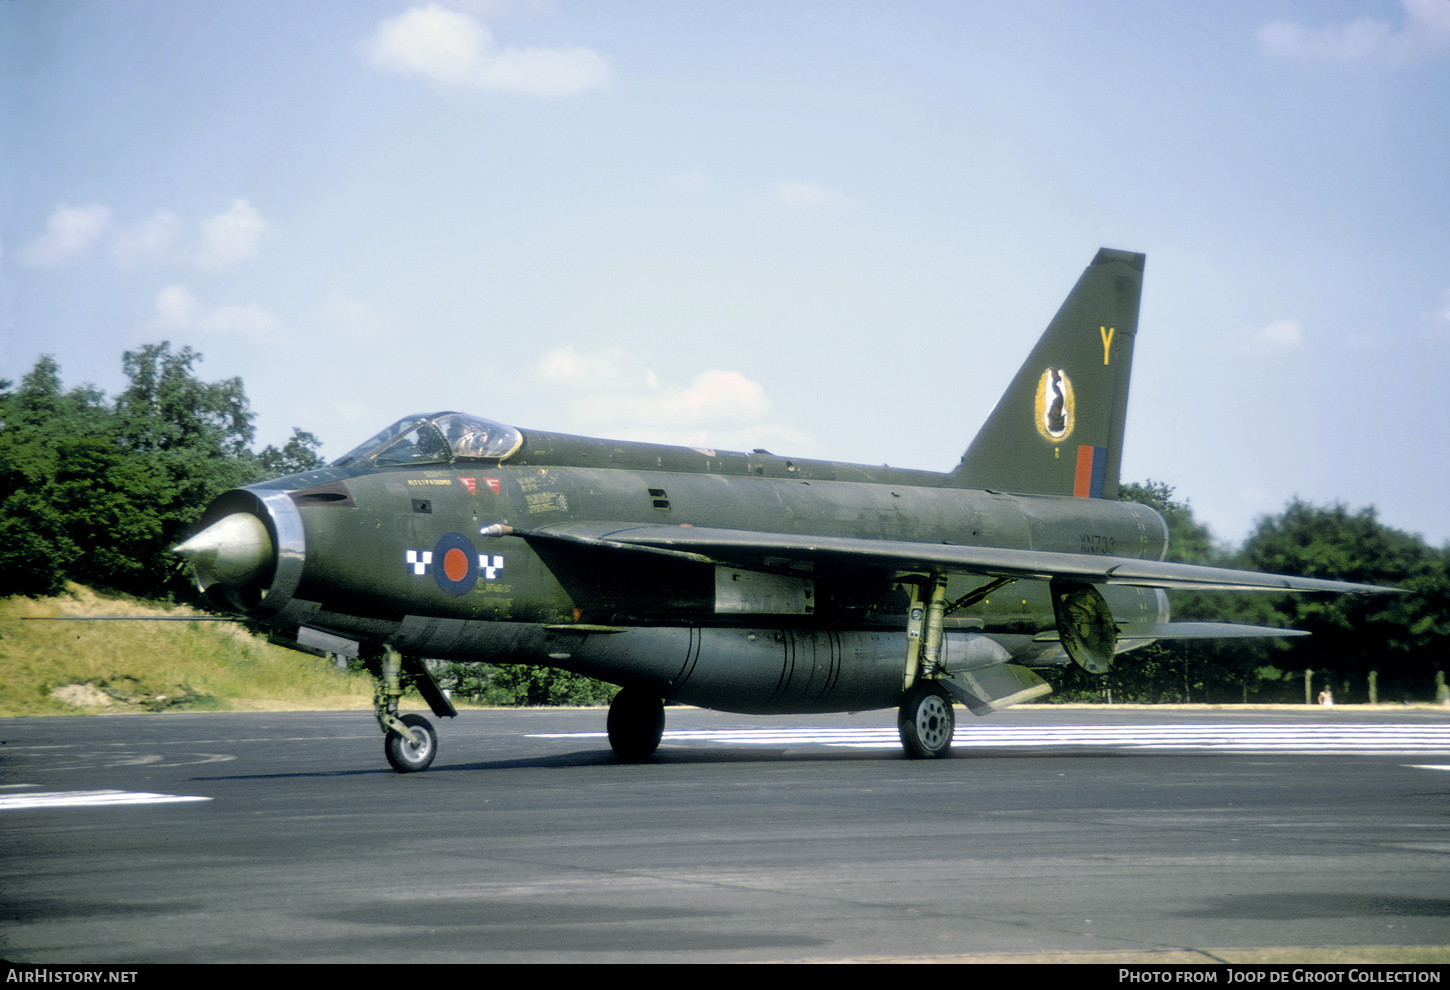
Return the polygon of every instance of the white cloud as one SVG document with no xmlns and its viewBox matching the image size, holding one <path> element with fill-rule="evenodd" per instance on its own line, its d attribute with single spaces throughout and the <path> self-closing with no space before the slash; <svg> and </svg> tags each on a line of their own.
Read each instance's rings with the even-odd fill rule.
<svg viewBox="0 0 1450 990">
<path fill-rule="evenodd" d="M 594 392 L 608 392 L 648 390 L 658 389 L 658 378 L 646 365 L 647 358 L 617 347 L 608 347 L 582 354 L 570 346 L 550 350 L 537 362 L 536 371 L 545 381 L 564 384 Z"/>
<path fill-rule="evenodd" d="M 229 305 L 210 308 L 203 307 L 185 285 L 175 284 L 163 288 L 157 295 L 156 312 L 147 329 L 164 331 L 193 330 L 218 335 L 257 338 L 275 338 L 280 336 L 281 325 L 277 317 L 256 304 Z"/>
<path fill-rule="evenodd" d="M 168 209 L 161 209 L 147 219 L 121 229 L 114 235 L 111 245 L 112 258 L 121 266 L 129 268 L 152 260 L 169 260 L 181 235 L 182 223 L 178 215 Z"/>
<path fill-rule="evenodd" d="M 1246 330 L 1240 336 L 1250 346 L 1258 350 L 1275 351 L 1284 351 L 1296 349 L 1306 341 L 1300 321 L 1291 319 L 1273 321 L 1262 328 Z"/>
<path fill-rule="evenodd" d="M 1416 59 L 1450 53 L 1450 4 L 1443 0 L 1401 0 L 1406 22 L 1398 30 L 1387 22 L 1369 17 L 1360 18 L 1348 23 L 1312 28 L 1294 22 L 1276 21 L 1263 25 L 1257 32 L 1258 43 L 1266 53 L 1274 57 L 1308 64 L 1321 62 L 1399 64 Z"/>
<path fill-rule="evenodd" d="M 193 295 L 183 286 L 178 284 L 165 287 L 158 294 L 156 305 L 156 316 L 152 319 L 151 327 L 157 329 L 184 329 L 193 327 L 196 322 L 197 303 Z"/>
<path fill-rule="evenodd" d="M 234 200 L 227 211 L 203 221 L 200 226 L 201 238 L 195 257 L 195 265 L 204 270 L 215 270 L 232 266 L 255 256 L 259 242 L 269 225 L 247 200 Z"/>
<path fill-rule="evenodd" d="M 797 181 L 785 180 L 776 183 L 773 189 L 774 197 L 778 203 L 795 208 L 813 208 L 838 204 L 845 201 L 845 197 L 837 192 L 806 181 Z"/>
<path fill-rule="evenodd" d="M 1369 18 L 1362 18 L 1348 24 L 1332 25 L 1315 29 L 1295 23 L 1281 21 L 1268 23 L 1258 30 L 1260 46 L 1270 55 L 1289 60 L 1306 62 L 1327 61 L 1361 61 L 1384 54 L 1391 45 L 1394 31 L 1387 23 Z"/>
<path fill-rule="evenodd" d="M 30 241 L 21 251 L 20 260 L 25 264 L 37 267 L 50 267 L 62 264 L 86 252 L 104 233 L 110 224 L 111 212 L 107 207 L 97 204 L 76 208 L 60 202 L 48 218 L 46 232 Z"/>
<path fill-rule="evenodd" d="M 736 372 L 713 369 L 700 372 L 687 387 L 658 389 L 642 394 L 602 394 L 581 397 L 577 400 L 580 411 L 591 419 L 635 424 L 677 427 L 701 425 L 722 426 L 752 422 L 762 418 L 770 411 L 770 404 L 761 385 Z"/>
<path fill-rule="evenodd" d="M 117 227 L 110 208 L 97 204 L 79 208 L 60 203 L 49 217 L 46 232 L 27 243 L 19 255 L 22 262 L 35 267 L 54 267 L 81 256 L 110 232 L 110 257 L 121 268 L 133 268 L 148 262 L 187 264 L 210 271 L 227 268 L 254 257 L 269 225 L 246 199 L 238 199 L 224 212 L 200 222 L 197 240 L 183 244 L 183 220 L 172 210 L 163 208 L 137 223 Z"/>
<path fill-rule="evenodd" d="M 420 76 L 445 84 L 544 97 L 564 97 L 607 85 L 610 77 L 608 65 L 600 55 L 586 48 L 498 48 L 487 27 L 466 14 L 430 4 L 382 21 L 362 46 L 363 56 L 375 69 Z"/>
<path fill-rule="evenodd" d="M 765 422 L 772 406 L 762 385 L 735 371 L 716 369 L 701 371 L 686 385 L 663 385 L 644 357 L 614 346 L 585 352 L 567 346 L 546 352 L 535 365 L 535 376 L 554 387 L 553 391 L 562 397 L 576 424 L 574 429 L 626 439 L 697 446 L 759 446 L 765 437 L 790 439 L 804 436 L 789 426 Z"/>
</svg>

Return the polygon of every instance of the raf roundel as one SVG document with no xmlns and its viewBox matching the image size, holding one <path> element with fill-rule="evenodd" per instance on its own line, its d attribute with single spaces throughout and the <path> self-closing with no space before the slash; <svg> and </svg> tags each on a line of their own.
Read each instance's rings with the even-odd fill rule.
<svg viewBox="0 0 1450 990">
<path fill-rule="evenodd" d="M 440 538 L 433 552 L 433 575 L 440 590 L 450 595 L 461 596 L 472 590 L 478 577 L 477 551 L 467 536 L 452 531 Z"/>
</svg>

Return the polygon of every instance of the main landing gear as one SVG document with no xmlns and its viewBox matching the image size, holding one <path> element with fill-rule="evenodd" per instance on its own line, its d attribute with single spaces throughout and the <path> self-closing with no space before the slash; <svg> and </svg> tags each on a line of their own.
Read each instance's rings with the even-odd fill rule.
<svg viewBox="0 0 1450 990">
<path fill-rule="evenodd" d="M 944 615 L 953 609 L 980 599 L 1004 582 L 1000 580 L 965 596 L 949 606 L 946 600 L 947 575 L 932 574 L 907 583 L 910 596 L 903 700 L 898 713 L 898 725 L 901 742 L 908 757 L 915 759 L 943 758 L 949 754 L 955 726 L 954 698 L 936 678 L 945 673 L 942 655 Z"/>
<path fill-rule="evenodd" d="M 952 743 L 955 721 L 952 695 L 939 683 L 931 681 L 920 681 L 908 691 L 899 709 L 898 724 L 901 742 L 908 756 L 914 759 L 942 758 L 948 755 Z"/>
<path fill-rule="evenodd" d="M 437 717 L 455 717 L 457 713 L 451 702 L 438 687 L 431 674 L 418 657 L 402 654 L 391 648 L 383 648 L 380 657 L 376 654 L 372 658 L 380 660 L 380 673 L 376 680 L 374 701 L 376 718 L 385 735 L 384 750 L 389 764 L 399 773 L 421 772 L 430 766 L 437 752 L 437 735 L 429 721 L 422 716 L 414 714 L 398 715 L 398 703 L 402 696 L 401 673 L 405 667 Z"/>
<path fill-rule="evenodd" d="M 664 705 L 660 698 L 635 689 L 622 688 L 611 703 L 607 719 L 607 731 L 611 747 L 622 762 L 643 762 L 653 755 L 661 740 L 665 723 Z"/>
</svg>

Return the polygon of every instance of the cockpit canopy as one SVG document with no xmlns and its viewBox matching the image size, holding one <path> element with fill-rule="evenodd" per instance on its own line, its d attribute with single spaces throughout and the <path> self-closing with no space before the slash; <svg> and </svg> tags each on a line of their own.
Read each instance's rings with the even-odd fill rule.
<svg viewBox="0 0 1450 990">
<path fill-rule="evenodd" d="M 513 427 L 458 412 L 441 413 L 405 417 L 333 462 L 334 467 L 371 465 L 386 466 L 487 460 L 498 462 L 515 453 L 523 443 L 522 434 Z"/>
</svg>

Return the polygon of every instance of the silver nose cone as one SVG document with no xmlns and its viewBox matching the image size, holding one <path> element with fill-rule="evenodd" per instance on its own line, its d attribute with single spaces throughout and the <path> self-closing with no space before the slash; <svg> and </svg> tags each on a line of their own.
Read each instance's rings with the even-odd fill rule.
<svg viewBox="0 0 1450 990">
<path fill-rule="evenodd" d="M 263 521 L 251 513 L 239 512 L 228 515 L 173 549 L 175 553 L 189 561 L 193 566 L 199 586 L 204 590 L 215 582 L 232 589 L 242 587 L 262 573 L 273 562 L 274 546 Z"/>
</svg>

